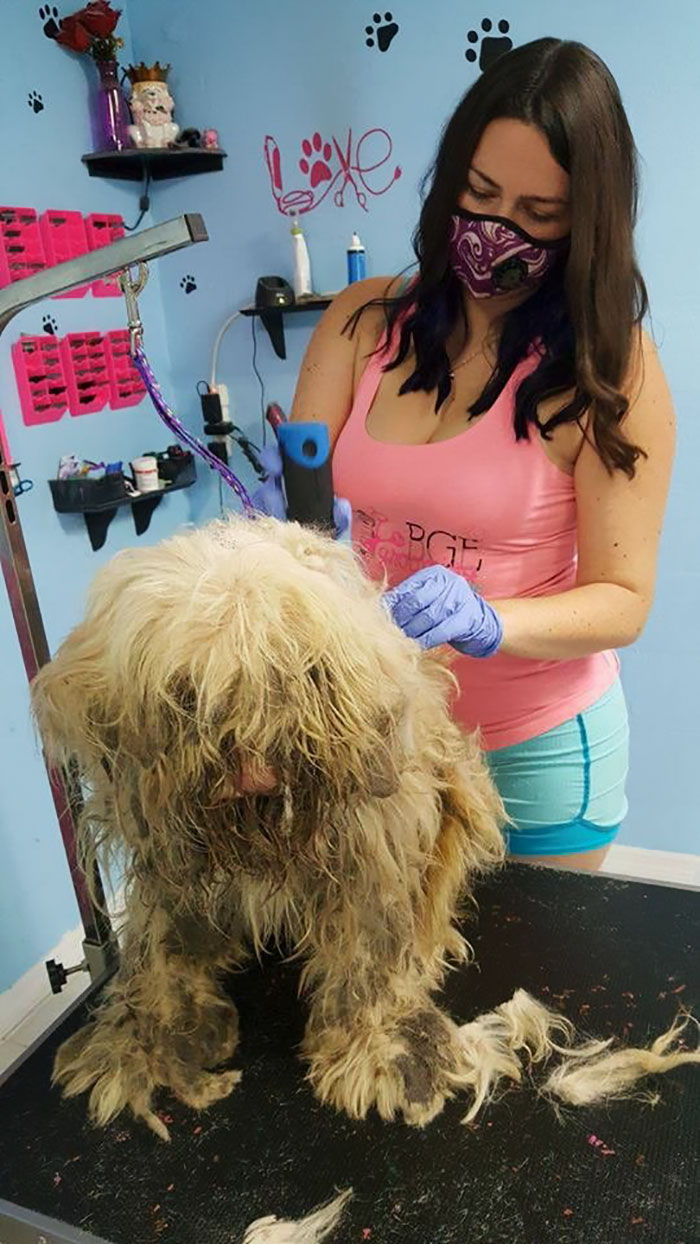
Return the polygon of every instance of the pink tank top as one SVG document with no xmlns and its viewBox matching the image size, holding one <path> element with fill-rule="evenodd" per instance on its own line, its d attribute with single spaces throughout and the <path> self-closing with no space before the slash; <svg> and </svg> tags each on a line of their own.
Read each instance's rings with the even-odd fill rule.
<svg viewBox="0 0 700 1244">
<path fill-rule="evenodd" d="M 550 462 L 536 434 L 526 441 L 516 441 L 513 427 L 514 397 L 519 383 L 537 364 L 535 352 L 522 361 L 490 410 L 474 425 L 451 439 L 415 445 L 380 442 L 370 436 L 365 423 L 380 383 L 387 353 L 373 354 L 361 378 L 349 417 L 334 448 L 333 465 L 335 494 L 348 498 L 353 508 L 352 541 L 369 575 L 394 585 L 425 565 L 442 564 L 462 575 L 488 600 L 542 596 L 562 592 L 574 586 L 576 574 L 576 509 L 573 479 Z M 562 661 L 529 660 L 499 653 L 483 660 L 457 655 L 452 666 L 460 686 L 453 715 L 467 729 L 480 729 L 487 750 L 510 746 L 546 732 L 594 704 L 614 683 L 620 667 L 615 652 L 605 652 L 588 657 Z"/>
</svg>

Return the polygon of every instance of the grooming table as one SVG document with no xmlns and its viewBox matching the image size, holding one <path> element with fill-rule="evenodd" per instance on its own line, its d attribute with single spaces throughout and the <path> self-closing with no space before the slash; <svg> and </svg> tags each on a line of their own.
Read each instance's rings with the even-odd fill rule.
<svg viewBox="0 0 700 1244">
<path fill-rule="evenodd" d="M 643 1083 L 659 1095 L 658 1105 L 636 1100 L 597 1107 L 555 1110 L 528 1086 L 510 1089 L 469 1127 L 460 1125 L 466 1101 L 455 1100 L 422 1132 L 372 1118 L 358 1124 L 315 1102 L 294 1052 L 303 1032 L 304 1008 L 296 999 L 297 969 L 271 957 L 263 969 L 254 968 L 231 980 L 242 1019 L 242 1043 L 234 1062 L 245 1074 L 232 1096 L 199 1115 L 163 1094 L 159 1103 L 172 1134 L 169 1146 L 124 1114 L 105 1130 L 92 1129 L 86 1121 L 86 1097 L 64 1103 L 48 1083 L 55 1049 L 85 1018 L 82 1004 L 50 1034 L 0 1088 L 0 1198 L 0 1244 L 36 1244 L 93 1239 L 121 1244 L 240 1244 L 245 1226 L 263 1214 L 299 1219 L 349 1185 L 355 1194 L 328 1244 L 626 1244 L 700 1244 L 700 1068 L 690 1065 Z M 443 1001 L 454 1017 L 463 1022 L 511 997 L 519 986 L 569 1016 L 584 1033 L 624 1035 L 628 1044 L 641 1044 L 668 1028 L 681 1002 L 700 1012 L 700 896 L 697 892 L 513 864 L 479 889 L 479 911 L 466 927 L 477 961 L 450 974 Z"/>
</svg>

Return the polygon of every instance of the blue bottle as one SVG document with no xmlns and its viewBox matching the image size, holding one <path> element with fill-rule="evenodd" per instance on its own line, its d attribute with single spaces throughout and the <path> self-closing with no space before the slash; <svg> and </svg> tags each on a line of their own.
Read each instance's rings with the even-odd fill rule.
<svg viewBox="0 0 700 1244">
<path fill-rule="evenodd" d="M 357 233 L 353 232 L 350 246 L 347 251 L 348 284 L 364 279 L 366 275 L 366 251 Z"/>
</svg>

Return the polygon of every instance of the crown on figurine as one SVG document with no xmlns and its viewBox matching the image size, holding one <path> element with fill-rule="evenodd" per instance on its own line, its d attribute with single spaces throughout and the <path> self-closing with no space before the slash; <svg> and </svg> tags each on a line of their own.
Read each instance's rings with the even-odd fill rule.
<svg viewBox="0 0 700 1244">
<path fill-rule="evenodd" d="M 166 82 L 168 73 L 171 67 L 170 63 L 163 66 L 158 61 L 153 64 L 148 66 L 143 62 L 135 66 L 128 66 L 126 72 L 132 84 L 144 82 Z"/>
</svg>

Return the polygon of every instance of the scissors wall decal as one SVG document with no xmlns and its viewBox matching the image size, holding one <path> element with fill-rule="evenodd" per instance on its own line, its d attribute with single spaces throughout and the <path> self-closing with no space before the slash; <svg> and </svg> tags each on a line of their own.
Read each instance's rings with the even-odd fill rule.
<svg viewBox="0 0 700 1244">
<path fill-rule="evenodd" d="M 324 140 L 318 131 L 309 139 L 304 139 L 301 146 L 302 155 L 298 162 L 299 169 L 306 182 L 306 186 L 284 192 L 280 152 L 276 140 L 270 135 L 265 137 L 264 152 L 273 194 L 279 211 L 286 215 L 293 213 L 303 214 L 317 208 L 333 191 L 333 202 L 341 209 L 345 204 L 346 192 L 353 191 L 356 201 L 363 210 L 368 211 L 368 196 L 382 196 L 401 176 L 401 167 L 396 165 L 388 181 L 384 172 L 382 184 L 377 184 L 375 174 L 390 162 L 393 150 L 393 143 L 387 131 L 380 127 L 368 129 L 354 144 L 350 127 L 343 145 L 334 134 L 330 140 Z"/>
</svg>

